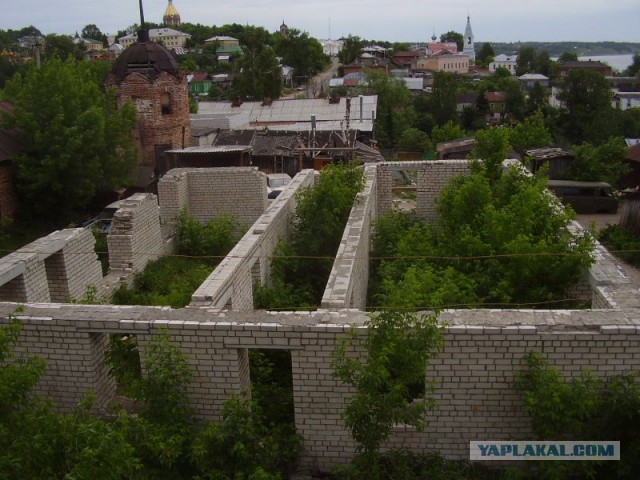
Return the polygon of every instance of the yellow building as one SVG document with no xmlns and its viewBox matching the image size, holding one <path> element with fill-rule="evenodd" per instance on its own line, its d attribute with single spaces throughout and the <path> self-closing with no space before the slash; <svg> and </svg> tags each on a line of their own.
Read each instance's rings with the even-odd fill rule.
<svg viewBox="0 0 640 480">
<path fill-rule="evenodd" d="M 460 54 L 445 54 L 434 56 L 415 59 L 412 65 L 412 70 L 419 71 L 431 71 L 435 72 L 440 71 L 451 73 L 468 73 L 470 60 L 468 55 Z"/>
<path fill-rule="evenodd" d="M 209 44 L 217 41 L 220 47 L 235 47 L 239 46 L 239 40 L 235 38 L 228 36 L 215 36 L 205 40 L 205 44 Z"/>
<path fill-rule="evenodd" d="M 169 28 L 161 28 L 159 29 L 149 29 L 149 37 L 151 41 L 162 44 L 169 50 L 177 48 L 181 48 L 185 46 L 186 42 L 192 35 Z M 136 33 L 132 33 L 118 39 L 118 42 L 125 48 L 126 48 L 137 42 L 137 31 Z"/>
</svg>

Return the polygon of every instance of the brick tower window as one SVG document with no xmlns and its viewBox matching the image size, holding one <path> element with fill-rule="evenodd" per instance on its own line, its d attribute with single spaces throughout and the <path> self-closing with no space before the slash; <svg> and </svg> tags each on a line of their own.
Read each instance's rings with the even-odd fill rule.
<svg viewBox="0 0 640 480">
<path fill-rule="evenodd" d="M 161 111 L 163 115 L 167 115 L 171 114 L 172 110 L 171 105 L 171 98 L 170 94 L 166 92 L 162 94 L 161 101 Z"/>
</svg>

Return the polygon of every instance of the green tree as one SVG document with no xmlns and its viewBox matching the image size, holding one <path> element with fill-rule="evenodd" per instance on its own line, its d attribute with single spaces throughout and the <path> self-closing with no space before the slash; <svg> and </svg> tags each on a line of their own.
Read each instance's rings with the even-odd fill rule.
<svg viewBox="0 0 640 480">
<path fill-rule="evenodd" d="M 398 148 L 402 150 L 425 152 L 433 150 L 433 146 L 428 134 L 416 128 L 407 128 L 402 134 L 398 142 Z"/>
<path fill-rule="evenodd" d="M 638 433 L 640 425 L 640 391 L 637 372 L 627 373 L 603 379 L 586 370 L 568 380 L 538 352 L 531 352 L 526 357 L 526 370 L 515 373 L 515 388 L 524 396 L 524 410 L 531 417 L 534 437 L 540 440 L 573 440 L 579 438 L 594 441 L 608 441 L 612 438 L 620 439 L 621 461 L 613 462 L 576 461 L 568 462 L 538 462 L 538 478 L 548 479 L 571 478 L 603 478 L 634 479 L 640 466 L 640 437 Z"/>
<path fill-rule="evenodd" d="M 521 123 L 515 126 L 509 133 L 509 141 L 514 150 L 522 156 L 526 150 L 550 145 L 552 142 L 552 137 L 545 125 L 542 113 L 539 111 L 528 117 Z"/>
<path fill-rule="evenodd" d="M 504 80 L 503 89 L 506 93 L 505 106 L 505 111 L 509 114 L 516 120 L 521 121 L 525 117 L 526 109 L 526 100 L 520 81 L 517 79 L 509 78 Z"/>
<path fill-rule="evenodd" d="M 466 132 L 456 123 L 449 121 L 441 127 L 437 126 L 437 125 L 432 129 L 431 136 L 433 143 L 435 144 L 463 138 L 466 136 Z"/>
<path fill-rule="evenodd" d="M 244 49 L 244 54 L 239 64 L 239 70 L 233 84 L 233 91 L 242 99 L 260 100 L 267 97 L 274 99 L 279 98 L 282 90 L 282 72 L 272 47 L 260 42 L 264 40 L 257 30 Z"/>
<path fill-rule="evenodd" d="M 131 135 L 137 116 L 134 107 L 129 103 L 117 110 L 114 91 L 104 91 L 102 85 L 104 66 L 91 62 L 75 63 L 71 61 L 53 60 L 45 61 L 40 69 L 32 68 L 24 75 L 16 75 L 7 85 L 1 96 L 14 105 L 13 115 L 4 118 L 4 124 L 16 128 L 26 151 L 14 158 L 16 168 L 16 187 L 29 217 L 67 223 L 99 192 L 121 187 L 135 164 L 137 153 Z"/>
<path fill-rule="evenodd" d="M 310 37 L 307 32 L 301 32 L 296 29 L 291 29 L 286 37 L 279 34 L 275 35 L 274 49 L 276 54 L 282 58 L 282 62 L 287 65 L 294 68 L 296 77 L 301 79 L 305 78 L 308 79 L 328 66 L 329 62 L 329 57 L 323 53 L 321 44 L 315 39 Z"/>
<path fill-rule="evenodd" d="M 84 45 L 75 43 L 71 37 L 64 35 L 49 34 L 45 36 L 44 41 L 43 59 L 56 59 L 65 60 L 72 59 L 79 60 L 83 59 L 85 50 Z"/>
<path fill-rule="evenodd" d="M 560 56 L 558 60 L 560 63 L 564 63 L 572 61 L 578 61 L 578 57 L 577 53 L 573 52 L 563 52 Z"/>
<path fill-rule="evenodd" d="M 129 477 L 135 473 L 138 463 L 126 438 L 126 419 L 120 418 L 108 423 L 93 418 L 88 413 L 92 405 L 89 397 L 73 414 L 57 414 L 52 403 L 33 394 L 32 390 L 44 372 L 44 362 L 40 358 L 16 353 L 21 325 L 14 320 L 11 324 L 0 326 L 0 412 L 0 471 L 3 478 L 102 478 L 115 480 Z"/>
<path fill-rule="evenodd" d="M 442 126 L 448 122 L 456 119 L 456 87 L 457 83 L 455 75 L 447 72 L 435 72 L 434 77 L 430 104 L 432 113 L 437 125 Z"/>
<path fill-rule="evenodd" d="M 565 174 L 567 178 L 580 181 L 605 181 L 613 185 L 618 184 L 622 176 L 629 172 L 629 166 L 624 162 L 624 158 L 627 152 L 626 143 L 620 138 L 613 138 L 598 146 L 587 143 L 582 144 L 573 148 L 574 158 Z"/>
<path fill-rule="evenodd" d="M 458 52 L 462 52 L 463 48 L 464 38 L 462 34 L 458 32 L 452 31 L 448 31 L 440 36 L 440 42 L 455 42 L 457 46 Z"/>
<path fill-rule="evenodd" d="M 491 127 L 477 132 L 475 136 L 476 142 L 476 146 L 470 154 L 470 158 L 474 159 L 478 159 L 482 161 L 484 170 L 488 179 L 493 182 L 497 181 L 502 175 L 502 163 L 509 153 L 511 146 L 509 142 L 509 130 L 497 127 Z"/>
<path fill-rule="evenodd" d="M 565 78 L 562 91 L 557 97 L 564 103 L 564 109 L 560 116 L 560 124 L 566 137 L 574 143 L 581 143 L 587 141 L 597 144 L 601 143 L 616 133 L 612 118 L 611 92 L 609 84 L 604 76 L 597 72 L 581 69 L 571 71 Z"/>
<path fill-rule="evenodd" d="M 353 63 L 362 55 L 363 51 L 364 42 L 357 36 L 353 36 L 349 35 L 346 39 L 343 39 L 343 44 L 342 48 L 338 54 L 338 59 L 342 65 L 349 65 Z"/>
<path fill-rule="evenodd" d="M 628 66 L 624 73 L 625 76 L 637 76 L 640 72 L 640 53 L 636 53 L 633 57 L 632 62 L 632 64 Z"/>
<path fill-rule="evenodd" d="M 495 57 L 495 52 L 491 43 L 485 41 L 476 56 L 476 64 L 482 66 L 488 66 L 492 62 Z"/>
<path fill-rule="evenodd" d="M 367 86 L 367 93 L 378 96 L 375 127 L 375 134 L 381 146 L 388 148 L 394 148 L 403 132 L 413 124 L 416 118 L 412 96 L 405 83 L 384 72 L 371 70 L 366 72 Z"/>
<path fill-rule="evenodd" d="M 364 186 L 361 170 L 353 165 L 337 164 L 321 169 L 319 182 L 312 187 L 299 192 L 291 241 L 287 244 L 281 243 L 278 248 L 272 264 L 271 287 L 256 286 L 256 308 L 267 308 L 308 309 L 320 303 L 342 234 L 356 195 Z"/>
<path fill-rule="evenodd" d="M 434 384 L 426 380 L 426 370 L 430 360 L 443 348 L 442 330 L 438 325 L 436 316 L 418 316 L 408 313 L 384 312 L 371 317 L 367 324 L 367 337 L 361 340 L 355 330 L 338 344 L 334 352 L 332 366 L 335 378 L 355 388 L 355 394 L 348 400 L 344 413 L 344 420 L 357 444 L 357 451 L 362 455 L 358 463 L 369 478 L 380 478 L 379 463 L 379 451 L 382 444 L 390 435 L 394 424 L 399 423 L 413 426 L 421 430 L 426 426 L 425 414 L 436 405 L 432 396 Z M 362 343 L 365 355 L 362 360 L 352 355 L 352 351 Z"/>
<path fill-rule="evenodd" d="M 532 47 L 524 46 L 519 49 L 516 70 L 516 74 L 519 76 L 528 73 L 536 73 L 537 63 L 536 50 Z"/>
<path fill-rule="evenodd" d="M 90 39 L 97 40 L 102 42 L 105 47 L 108 39 L 95 24 L 88 24 L 82 29 L 81 33 L 81 37 L 86 39 Z"/>
<path fill-rule="evenodd" d="M 549 105 L 548 96 L 546 89 L 539 82 L 535 82 L 535 83 L 529 92 L 528 96 L 526 100 L 526 110 L 529 115 L 539 110 L 543 110 Z"/>
</svg>

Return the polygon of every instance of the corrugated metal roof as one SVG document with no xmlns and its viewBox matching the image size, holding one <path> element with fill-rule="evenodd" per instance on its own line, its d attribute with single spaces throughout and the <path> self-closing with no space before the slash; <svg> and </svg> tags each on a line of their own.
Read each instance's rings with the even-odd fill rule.
<svg viewBox="0 0 640 480">
<path fill-rule="evenodd" d="M 194 154 L 211 153 L 218 153 L 241 152 L 250 151 L 252 146 L 244 145 L 243 146 L 237 145 L 218 145 L 216 146 L 197 146 L 189 147 L 181 149 L 174 149 L 165 151 L 168 153 Z"/>
<path fill-rule="evenodd" d="M 345 119 L 347 107 L 346 98 L 341 98 L 339 103 L 332 104 L 326 99 L 306 99 L 276 100 L 269 106 L 263 106 L 261 102 L 246 102 L 237 107 L 232 107 L 230 102 L 199 102 L 199 113 L 204 115 L 219 114 L 236 115 L 241 114 L 246 116 L 248 126 L 235 128 L 270 127 L 277 127 L 280 131 L 283 123 L 291 124 L 298 123 L 309 123 L 311 116 L 315 115 L 317 122 L 333 122 L 332 129 L 339 128 L 339 123 Z M 375 119 L 377 107 L 377 95 L 351 98 L 350 120 L 360 119 L 360 98 L 362 98 L 363 117 L 371 119 L 373 113 Z"/>
</svg>

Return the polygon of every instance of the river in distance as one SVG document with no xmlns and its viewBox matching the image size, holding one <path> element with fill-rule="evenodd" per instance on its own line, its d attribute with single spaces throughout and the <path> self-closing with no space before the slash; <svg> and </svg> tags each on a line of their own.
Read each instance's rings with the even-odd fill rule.
<svg viewBox="0 0 640 480">
<path fill-rule="evenodd" d="M 621 54 L 619 55 L 611 55 L 589 56 L 580 56 L 578 60 L 585 61 L 591 60 L 594 61 L 599 61 L 607 64 L 612 67 L 612 69 L 618 72 L 622 72 L 624 70 L 633 63 L 633 54 Z"/>
</svg>

